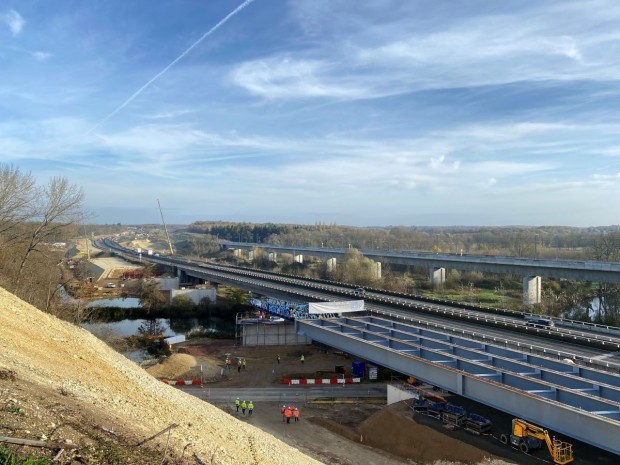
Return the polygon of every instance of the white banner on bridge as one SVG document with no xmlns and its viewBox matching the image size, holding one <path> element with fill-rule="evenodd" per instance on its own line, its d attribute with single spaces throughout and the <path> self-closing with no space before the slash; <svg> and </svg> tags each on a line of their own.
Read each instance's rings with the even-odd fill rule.
<svg viewBox="0 0 620 465">
<path fill-rule="evenodd" d="M 309 314 L 327 314 L 351 312 L 357 312 L 365 310 L 364 300 L 355 300 L 353 301 L 329 302 L 309 303 Z"/>
</svg>

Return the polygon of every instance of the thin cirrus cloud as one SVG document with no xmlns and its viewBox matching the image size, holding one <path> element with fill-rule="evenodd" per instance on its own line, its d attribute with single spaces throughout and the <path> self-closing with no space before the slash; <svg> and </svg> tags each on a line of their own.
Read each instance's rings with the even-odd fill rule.
<svg viewBox="0 0 620 465">
<path fill-rule="evenodd" d="M 344 99 L 373 98 L 428 89 L 469 86 L 494 85 L 525 81 L 567 80 L 576 79 L 616 80 L 620 70 L 615 51 L 619 36 L 610 29 L 593 35 L 587 25 L 600 20 L 596 13 L 586 14 L 583 25 L 570 22 L 566 25 L 559 25 L 563 17 L 562 9 L 550 8 L 548 12 L 526 15 L 493 15 L 470 18 L 431 32 L 413 29 L 405 22 L 362 28 L 342 42 L 326 39 L 317 46 L 324 58 L 320 60 L 310 58 L 310 52 L 293 57 L 281 54 L 240 64 L 232 73 L 232 81 L 251 93 L 269 99 L 294 99 L 326 96 Z M 618 8 L 611 8 L 608 15 L 620 19 Z M 311 50 L 311 56 L 318 55 L 316 50 Z"/>
</svg>

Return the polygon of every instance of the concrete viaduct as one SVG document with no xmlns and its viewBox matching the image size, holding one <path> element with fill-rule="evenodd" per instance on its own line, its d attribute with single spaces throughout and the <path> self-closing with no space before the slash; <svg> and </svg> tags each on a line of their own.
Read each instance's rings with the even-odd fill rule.
<svg viewBox="0 0 620 465">
<path fill-rule="evenodd" d="M 429 268 L 429 278 L 434 286 L 445 282 L 446 268 L 452 269 L 521 276 L 523 280 L 523 302 L 529 304 L 541 303 L 541 277 L 560 279 L 568 279 L 608 283 L 620 283 L 620 262 L 610 262 L 542 259 L 512 257 L 445 254 L 439 254 L 427 252 L 410 252 L 365 249 L 359 250 L 364 256 L 375 260 L 377 277 L 381 277 L 381 263 Z M 349 249 L 345 248 L 299 247 L 255 243 L 233 242 L 221 242 L 220 246 L 225 249 L 234 249 L 238 255 L 243 250 L 249 250 L 250 258 L 253 249 L 262 249 L 268 252 L 271 260 L 275 261 L 278 253 L 288 253 L 293 255 L 295 261 L 302 263 L 304 255 L 325 258 L 328 269 L 334 269 L 338 259 L 342 259 Z"/>
</svg>

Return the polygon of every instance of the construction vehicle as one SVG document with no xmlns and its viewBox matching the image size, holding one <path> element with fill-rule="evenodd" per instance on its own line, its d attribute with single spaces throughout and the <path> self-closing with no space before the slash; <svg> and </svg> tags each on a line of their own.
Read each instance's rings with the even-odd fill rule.
<svg viewBox="0 0 620 465">
<path fill-rule="evenodd" d="M 567 464 L 573 461 L 572 444 L 560 441 L 554 437 L 550 437 L 548 431 L 541 427 L 529 423 L 524 420 L 516 418 L 512 420 L 512 431 L 510 435 L 502 434 L 499 441 L 505 444 L 510 444 L 519 448 L 522 452 L 527 453 L 531 450 L 541 448 L 544 440 L 552 457 L 554 464 L 561 465 Z"/>
</svg>

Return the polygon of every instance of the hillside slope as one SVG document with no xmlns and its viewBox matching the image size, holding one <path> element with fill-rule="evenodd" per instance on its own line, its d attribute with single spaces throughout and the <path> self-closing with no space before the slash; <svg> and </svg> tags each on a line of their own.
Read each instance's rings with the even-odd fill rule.
<svg viewBox="0 0 620 465">
<path fill-rule="evenodd" d="M 319 463 L 275 438 L 234 418 L 218 409 L 157 380 L 88 332 L 40 311 L 0 288 L 0 408 L 14 413 L 19 411 L 40 420 L 39 431 L 21 429 L 19 419 L 9 424 L 3 420 L 0 425 L 2 435 L 38 440 L 44 434 L 52 440 L 70 439 L 82 448 L 92 442 L 92 435 L 80 434 L 81 424 L 90 423 L 104 434 L 122 437 L 125 443 L 137 444 L 175 423 L 179 426 L 147 443 L 161 453 L 176 457 L 172 463 L 196 463 L 194 453 L 207 463 L 222 465 L 246 463 L 259 464 L 315 464 Z M 142 463 L 162 463 L 162 454 L 151 462 L 146 460 Z M 27 394 L 37 392 L 37 398 L 28 398 Z M 41 411 L 47 409 L 54 412 L 55 416 Z"/>
</svg>

